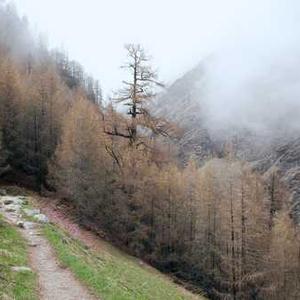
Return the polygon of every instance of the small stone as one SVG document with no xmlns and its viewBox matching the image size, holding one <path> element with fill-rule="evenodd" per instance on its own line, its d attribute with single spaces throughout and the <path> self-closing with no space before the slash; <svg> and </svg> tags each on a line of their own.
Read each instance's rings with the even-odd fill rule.
<svg viewBox="0 0 300 300">
<path fill-rule="evenodd" d="M 34 229 L 36 225 L 35 223 L 31 222 L 24 222 L 23 227 L 23 228 L 27 230 L 32 229 Z"/>
<path fill-rule="evenodd" d="M 3 203 L 6 205 L 9 205 L 14 203 L 14 200 L 10 198 L 8 199 L 4 199 Z"/>
<path fill-rule="evenodd" d="M 21 201 L 22 201 L 22 205 L 28 205 L 29 203 L 29 197 L 27 196 L 18 196 L 20 202 Z"/>
<path fill-rule="evenodd" d="M 0 189 L 0 196 L 6 196 L 7 194 L 6 190 L 4 189 Z"/>
<path fill-rule="evenodd" d="M 40 210 L 38 209 L 24 209 L 23 211 L 27 216 L 31 217 L 37 215 L 41 214 L 40 213 Z"/>
<path fill-rule="evenodd" d="M 6 205 L 5 210 L 7 212 L 18 212 L 20 210 L 20 206 L 19 205 L 11 204 L 10 205 Z"/>
<path fill-rule="evenodd" d="M 45 223 L 43 224 L 49 223 L 49 219 L 43 214 L 36 214 L 38 215 L 34 215 L 34 219 L 40 223 Z"/>
<path fill-rule="evenodd" d="M 145 264 L 142 260 L 138 260 L 140 261 L 138 262 L 140 266 L 144 266 Z"/>
<path fill-rule="evenodd" d="M 1 200 L 5 205 L 15 204 L 16 205 L 21 205 L 23 204 L 23 200 L 19 198 L 21 197 L 16 196 L 18 197 L 12 196 L 3 196 Z"/>
<path fill-rule="evenodd" d="M 19 197 L 15 197 L 15 203 L 21 205 L 25 204 L 24 203 L 24 201 L 21 197 L 17 196 Z"/>
<path fill-rule="evenodd" d="M 17 227 L 22 228 L 24 228 L 24 222 L 22 221 L 17 221 L 17 225 L 16 223 Z"/>
<path fill-rule="evenodd" d="M 32 271 L 29 267 L 21 266 L 14 266 L 16 267 L 12 267 L 11 270 L 15 272 L 32 272 Z"/>
</svg>

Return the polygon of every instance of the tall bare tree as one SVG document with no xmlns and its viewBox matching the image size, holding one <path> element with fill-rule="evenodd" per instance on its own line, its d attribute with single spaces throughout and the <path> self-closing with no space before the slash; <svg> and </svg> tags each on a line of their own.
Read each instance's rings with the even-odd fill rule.
<svg viewBox="0 0 300 300">
<path fill-rule="evenodd" d="M 130 143 L 133 144 L 137 141 L 138 136 L 137 129 L 139 125 L 149 129 L 155 133 L 166 134 L 166 131 L 162 128 L 165 126 L 164 122 L 152 116 L 148 108 L 149 101 L 155 97 L 155 86 L 163 87 L 163 84 L 157 80 L 157 74 L 153 69 L 149 63 L 151 58 L 145 54 L 145 52 L 141 45 L 129 44 L 124 47 L 127 51 L 128 61 L 121 67 L 129 72 L 129 79 L 123 81 L 124 86 L 118 93 L 114 100 L 117 103 L 121 103 L 129 107 L 127 113 L 130 117 L 130 121 L 127 126 L 125 134 L 117 131 L 116 129 L 112 132 L 106 132 L 115 135 L 119 135 L 130 139 Z"/>
</svg>

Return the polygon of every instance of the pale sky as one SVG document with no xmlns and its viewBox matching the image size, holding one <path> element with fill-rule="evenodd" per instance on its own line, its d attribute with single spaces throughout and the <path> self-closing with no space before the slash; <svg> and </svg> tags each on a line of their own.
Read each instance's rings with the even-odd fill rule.
<svg viewBox="0 0 300 300">
<path fill-rule="evenodd" d="M 293 0 L 145 0 L 14 0 L 19 12 L 28 17 L 33 29 L 37 32 L 42 32 L 47 36 L 50 47 L 65 48 L 72 59 L 76 59 L 84 66 L 85 70 L 100 81 L 105 94 L 119 87 L 123 75 L 119 67 L 124 60 L 126 54 L 123 48 L 125 43 L 141 43 L 152 56 L 161 78 L 164 82 L 169 83 L 194 66 L 204 57 L 216 51 L 222 51 L 227 44 L 234 48 L 238 44 L 240 48 L 254 49 L 265 46 L 265 36 L 277 36 L 282 27 L 288 29 L 281 32 L 285 35 L 293 34 L 289 28 L 293 28 L 295 22 L 299 17 L 299 1 Z M 270 43 L 274 43 L 274 39 L 270 38 Z M 255 46 L 250 44 L 254 41 Z"/>
</svg>

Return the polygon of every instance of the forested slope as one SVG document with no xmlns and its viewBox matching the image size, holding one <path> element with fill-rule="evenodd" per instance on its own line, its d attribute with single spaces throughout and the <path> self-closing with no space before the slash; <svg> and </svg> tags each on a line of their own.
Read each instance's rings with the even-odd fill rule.
<svg viewBox="0 0 300 300">
<path fill-rule="evenodd" d="M 127 65 L 129 69 L 136 66 L 138 86 L 128 82 L 116 98 L 116 102 L 129 105 L 128 116 L 116 112 L 113 105 L 101 106 L 101 93 L 98 82 L 85 75 L 78 63 L 68 61 L 67 55 L 46 48 L 30 39 L 12 39 L 18 36 L 26 37 L 28 33 L 26 22 L 18 17 L 12 8 L 1 6 L 0 79 L 1 179 L 30 185 L 44 194 L 51 192 L 76 206 L 80 223 L 103 230 L 115 243 L 164 271 L 172 273 L 180 278 L 193 283 L 195 289 L 201 287 L 214 299 L 290 299 L 299 297 L 299 231 L 290 217 L 290 208 L 287 201 L 288 195 L 284 185 L 276 178 L 276 173 L 267 180 L 247 164 L 236 157 L 230 147 L 220 159 L 206 154 L 201 168 L 195 159 L 187 157 L 183 168 L 176 146 L 168 140 L 182 134 L 176 125 L 151 115 L 144 103 L 155 97 L 154 86 L 160 85 L 141 46 L 131 45 L 127 46 L 128 57 L 135 63 Z"/>
<path fill-rule="evenodd" d="M 249 126 L 242 124 L 236 124 L 230 128 L 228 124 L 213 124 L 210 120 L 212 112 L 208 103 L 209 99 L 209 90 L 208 86 L 211 58 L 204 61 L 178 79 L 161 94 L 153 106 L 154 114 L 165 116 L 168 120 L 174 120 L 184 129 L 184 134 L 179 140 L 179 151 L 181 160 L 185 162 L 194 154 L 200 164 L 204 163 L 209 156 L 225 157 L 229 149 L 238 159 L 246 161 L 256 170 L 260 172 L 263 176 L 268 177 L 275 172 L 290 192 L 290 196 L 283 201 L 293 206 L 292 212 L 296 222 L 300 222 L 299 164 L 299 130 L 291 129 L 293 125 L 293 119 L 279 119 L 279 124 L 272 124 L 267 130 L 260 124 Z M 285 86 L 269 86 L 268 77 L 260 83 L 264 92 L 259 97 L 263 99 L 272 99 L 273 90 L 285 90 Z M 298 98 L 292 93 L 285 98 L 277 99 L 277 101 L 291 101 Z M 270 105 L 270 115 L 276 115 L 276 105 Z M 283 76 L 281 68 L 277 68 L 274 72 L 278 76 Z M 246 92 L 258 93 L 258 89 L 254 86 L 252 90 Z M 238 119 L 238 115 L 231 115 L 232 119 Z M 265 126 L 269 122 L 266 115 Z M 280 93 L 273 92 L 278 98 Z M 288 109 L 286 105 L 283 111 Z M 259 105 L 253 103 L 254 107 Z"/>
</svg>

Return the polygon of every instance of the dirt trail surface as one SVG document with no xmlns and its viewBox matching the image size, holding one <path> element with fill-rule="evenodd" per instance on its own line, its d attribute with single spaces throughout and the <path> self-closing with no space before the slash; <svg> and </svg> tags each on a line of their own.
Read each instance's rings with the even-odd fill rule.
<svg viewBox="0 0 300 300">
<path fill-rule="evenodd" d="M 42 212 L 46 214 L 50 221 L 55 224 L 67 231 L 71 236 L 83 242 L 87 246 L 92 249 L 96 251 L 100 251 L 105 245 L 101 239 L 104 235 L 102 232 L 98 232 L 98 236 L 95 229 L 93 233 L 93 231 L 86 229 L 78 224 L 74 213 L 73 209 L 63 204 L 57 199 L 51 199 L 51 201 L 47 198 L 34 198 L 35 204 L 40 208 Z"/>
<path fill-rule="evenodd" d="M 10 224 L 18 224 L 23 223 L 23 229 L 19 229 L 26 240 L 27 240 L 30 247 L 30 257 L 31 267 L 38 275 L 39 283 L 40 299 L 45 300 L 96 300 L 97 298 L 93 297 L 87 290 L 87 289 L 78 282 L 70 271 L 61 267 L 57 261 L 54 253 L 48 241 L 41 235 L 40 230 L 41 225 L 34 222 L 27 222 L 21 219 L 20 211 L 20 207 L 14 203 L 10 210 L 3 203 L 0 211 Z M 17 200 L 17 197 L 11 197 L 11 199 L 16 198 Z"/>
</svg>

